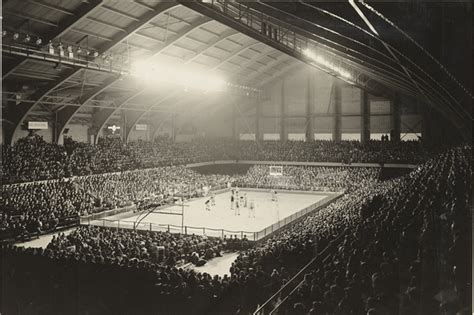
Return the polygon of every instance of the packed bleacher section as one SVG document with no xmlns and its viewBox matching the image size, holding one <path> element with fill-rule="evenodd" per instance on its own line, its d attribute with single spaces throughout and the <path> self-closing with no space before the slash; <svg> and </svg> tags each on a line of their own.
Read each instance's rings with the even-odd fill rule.
<svg viewBox="0 0 474 315">
<path fill-rule="evenodd" d="M 346 228 L 346 236 L 328 259 L 308 270 L 300 287 L 282 308 L 289 314 L 470 314 L 471 301 L 470 272 L 471 219 L 470 206 L 472 201 L 471 162 L 471 147 L 452 150 L 427 163 L 406 177 L 379 184 L 368 189 L 358 191 L 344 198 L 361 198 L 362 203 L 352 203 L 353 207 L 339 207 L 345 200 L 338 201 L 309 219 L 295 234 L 287 238 L 286 246 L 281 244 L 270 250 L 274 253 L 279 248 L 289 246 L 286 255 L 296 254 L 312 238 L 317 243 L 333 238 Z M 262 264 L 262 257 L 256 263 L 249 263 L 247 258 L 243 267 L 255 268 L 258 263 L 268 268 L 268 261 Z M 292 248 L 293 237 L 300 237 L 296 242 L 300 248 Z M 310 238 L 305 237 L 308 225 L 316 228 L 309 232 Z M 259 248 L 264 254 L 268 255 L 268 248 Z M 321 231 L 320 226 L 330 227 Z"/>
<path fill-rule="evenodd" d="M 14 238 L 21 239 L 27 238 L 31 235 L 38 235 L 42 233 L 50 232 L 61 226 L 67 226 L 78 224 L 79 215 L 90 212 L 93 207 L 93 202 L 92 198 L 70 180 L 57 180 L 52 181 L 28 183 L 12 185 L 2 185 L 2 193 L 0 209 L 0 239 Z"/>
<path fill-rule="evenodd" d="M 341 239 L 325 261 L 309 268 L 299 289 L 282 307 L 281 313 L 295 314 L 453 314 L 464 309 L 468 314 L 470 305 L 470 275 L 471 213 L 471 147 L 463 147 L 451 150 L 425 163 L 415 171 L 403 177 L 383 182 L 362 181 L 359 187 L 326 207 L 264 241 L 249 248 L 234 240 L 234 248 L 243 250 L 230 269 L 231 275 L 223 277 L 201 274 L 158 261 L 151 260 L 147 254 L 151 243 L 165 243 L 165 250 L 174 252 L 182 259 L 187 236 L 171 236 L 165 233 L 148 233 L 141 236 L 134 232 L 100 228 L 82 228 L 68 237 L 62 236 L 52 242 L 47 250 L 3 247 L 4 264 L 11 272 L 5 276 L 5 285 L 13 288 L 6 298 L 7 310 L 24 305 L 42 310 L 47 313 L 78 313 L 82 307 L 93 313 L 122 313 L 147 314 L 159 312 L 179 314 L 236 313 L 249 313 L 281 287 L 304 265 L 335 239 Z M 228 240 L 217 241 L 197 239 L 214 249 L 216 242 L 225 248 Z M 211 250 L 209 257 L 215 256 L 217 250 Z"/>
<path fill-rule="evenodd" d="M 280 176 L 274 176 L 270 174 L 268 165 L 253 165 L 246 174 L 235 179 L 235 185 L 242 187 L 269 188 L 317 191 L 332 191 L 349 192 L 368 182 L 373 182 L 377 180 L 380 172 L 380 168 L 326 167 L 283 166 L 283 174 Z"/>
<path fill-rule="evenodd" d="M 176 198 L 190 198 L 201 197 L 211 190 L 226 188 L 230 182 L 238 186 L 320 191 L 339 191 L 348 192 L 364 183 L 377 181 L 379 170 L 375 168 L 362 168 L 288 167 L 284 167 L 285 176 L 277 180 L 269 175 L 268 166 L 254 166 L 243 176 L 236 176 L 209 174 L 204 175 L 183 166 L 170 166 L 149 169 L 101 174 L 56 180 L 2 186 L 2 199 L 0 223 L 0 239 L 13 238 L 25 239 L 29 236 L 35 236 L 77 222 L 79 216 L 85 216 L 110 210 L 124 208 L 135 210 L 145 210 L 175 203 Z"/>
<path fill-rule="evenodd" d="M 173 197 L 178 196 L 188 198 L 203 196 L 205 187 L 211 189 L 224 188 L 227 184 L 231 180 L 229 176 L 219 175 L 202 175 L 194 171 L 183 166 L 171 166 L 150 169 L 95 175 L 83 177 L 79 177 L 74 180 L 80 187 L 91 195 L 95 195 L 98 203 L 97 212 L 105 208 L 109 209 L 134 204 L 138 205 L 140 209 L 152 205 L 160 205 L 172 202 Z"/>
<path fill-rule="evenodd" d="M 205 236 L 172 234 L 167 232 L 153 232 L 129 230 L 117 230 L 92 226 L 81 226 L 68 235 L 61 234 L 54 236 L 47 249 L 61 253 L 66 256 L 88 257 L 92 259 L 102 261 L 114 259 L 118 261 L 140 260 L 173 267 L 177 265 L 182 265 L 190 262 L 196 265 L 202 264 L 215 257 L 220 257 L 222 251 L 227 249 L 227 242 L 217 238 L 210 239 Z"/>
<path fill-rule="evenodd" d="M 2 167 L 2 178 L 4 183 L 10 183 L 41 180 L 121 171 L 215 160 L 250 160 L 352 163 L 356 162 L 373 163 L 421 163 L 433 155 L 434 150 L 425 148 L 420 142 L 401 142 L 397 143 L 376 141 L 363 144 L 357 141 L 314 141 L 310 142 L 296 141 L 281 142 L 277 141 L 239 141 L 227 139 L 211 140 L 198 139 L 185 143 L 174 143 L 168 138 L 160 137 L 151 142 L 140 141 L 124 143 L 117 137 L 108 137 L 100 138 L 97 145 L 81 143 L 66 138 L 64 146 L 48 143 L 35 133 L 19 140 L 12 146 L 2 145 L 3 162 Z"/>
<path fill-rule="evenodd" d="M 229 176 L 221 175 L 203 175 L 182 166 L 176 166 L 116 173 L 111 173 L 57 180 L 9 185 L 2 185 L 2 203 L 0 207 L 0 239 L 13 238 L 25 239 L 30 235 L 37 235 L 51 231 L 58 227 L 67 226 L 73 223 L 78 223 L 78 217 L 111 209 L 134 205 L 140 210 L 149 207 L 155 207 L 174 202 L 174 197 L 192 198 L 202 196 L 205 188 L 216 189 L 225 187 L 230 180 Z"/>
</svg>

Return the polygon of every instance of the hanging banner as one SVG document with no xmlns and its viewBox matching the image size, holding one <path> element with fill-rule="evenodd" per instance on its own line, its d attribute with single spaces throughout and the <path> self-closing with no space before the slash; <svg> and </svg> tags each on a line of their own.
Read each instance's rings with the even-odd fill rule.
<svg viewBox="0 0 474 315">
<path fill-rule="evenodd" d="M 32 130 L 43 129 L 48 129 L 48 122 L 30 121 L 28 123 L 28 129 Z"/>
</svg>

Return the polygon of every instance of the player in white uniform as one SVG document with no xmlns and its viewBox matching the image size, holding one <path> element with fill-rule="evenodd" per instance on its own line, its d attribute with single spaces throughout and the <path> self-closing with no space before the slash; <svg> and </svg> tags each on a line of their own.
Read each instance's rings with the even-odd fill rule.
<svg viewBox="0 0 474 315">
<path fill-rule="evenodd" d="M 253 200 L 250 200 L 249 205 L 249 212 L 248 214 L 249 218 L 255 218 L 255 205 Z"/>
<path fill-rule="evenodd" d="M 235 205 L 235 210 L 234 214 L 240 216 L 240 209 L 239 202 L 240 201 L 236 200 Z"/>
<path fill-rule="evenodd" d="M 210 211 L 210 200 L 208 200 L 210 199 L 206 200 L 205 204 L 206 206 L 206 210 L 209 211 Z"/>
</svg>

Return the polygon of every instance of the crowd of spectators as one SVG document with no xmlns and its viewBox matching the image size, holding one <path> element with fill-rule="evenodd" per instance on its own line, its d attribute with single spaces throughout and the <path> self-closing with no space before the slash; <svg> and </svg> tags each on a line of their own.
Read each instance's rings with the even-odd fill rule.
<svg viewBox="0 0 474 315">
<path fill-rule="evenodd" d="M 67 154 L 63 147 L 58 145 L 46 142 L 42 137 L 35 134 L 32 134 L 24 138 L 19 139 L 13 146 L 2 145 L 2 183 L 16 182 L 33 181 L 65 177 L 67 174 L 64 167 L 67 163 Z"/>
<path fill-rule="evenodd" d="M 131 312 L 135 314 L 160 312 L 177 313 L 246 313 L 252 311 L 282 286 L 312 258 L 316 256 L 330 243 L 335 249 L 327 253 L 329 258 L 309 266 L 297 291 L 281 306 L 280 313 L 295 314 L 452 314 L 470 310 L 470 239 L 471 165 L 471 148 L 466 146 L 453 149 L 424 164 L 406 176 L 382 182 L 366 181 L 354 190 L 324 208 L 262 242 L 242 251 L 230 269 L 230 276 L 214 277 L 177 267 L 170 263 L 150 260 L 151 243 L 165 242 L 178 257 L 183 257 L 183 243 L 175 242 L 188 236 L 172 236 L 166 233 L 139 233 L 100 228 L 81 228 L 70 237 L 62 236 L 54 240 L 46 250 L 27 250 L 19 248 L 3 248 L 5 263 L 14 270 L 6 276 L 6 283 L 16 283 L 8 306 L 41 304 L 51 314 L 87 307 L 101 313 Z M 44 291 L 42 301 L 31 301 L 31 291 L 48 285 L 55 289 Z M 61 296 L 73 296 L 60 303 L 50 301 L 56 292 Z M 41 271 L 31 272 L 33 260 Z M 225 246 L 224 240 L 210 242 L 213 248 L 216 243 Z M 330 241 L 341 239 L 336 245 Z M 29 282 L 22 278 L 27 273 Z"/>
<path fill-rule="evenodd" d="M 378 168 L 348 168 L 300 167 L 292 166 L 284 167 L 284 180 L 270 176 L 268 166 L 254 166 L 243 176 L 236 176 L 209 174 L 204 175 L 183 166 L 168 166 L 148 169 L 101 174 L 46 181 L 8 185 L 3 185 L 0 224 L 1 238 L 24 238 L 28 235 L 38 235 L 43 232 L 47 232 L 70 221 L 77 221 L 79 216 L 84 216 L 108 210 L 130 206 L 139 210 L 171 204 L 178 198 L 188 199 L 205 195 L 209 190 L 224 188 L 231 182 L 238 186 L 274 188 L 321 191 L 343 191 L 348 192 L 368 182 L 377 180 Z"/>
<path fill-rule="evenodd" d="M 136 206 L 139 210 L 147 207 L 173 203 L 176 197 L 187 199 L 202 196 L 207 190 L 227 187 L 227 183 L 231 181 L 230 176 L 222 175 L 202 175 L 183 166 L 173 166 L 150 169 L 68 178 L 64 179 L 7 185 L 2 185 L 2 205 L 0 205 L 0 239 L 13 238 L 25 238 L 32 235 L 36 236 L 44 232 L 50 232 L 59 226 L 68 225 L 73 222 L 77 224 L 79 217 L 106 210 L 129 206 Z"/>
<path fill-rule="evenodd" d="M 206 188 L 211 189 L 224 188 L 231 180 L 230 176 L 220 175 L 203 175 L 183 166 L 171 166 L 149 169 L 95 175 L 75 178 L 75 182 L 86 191 L 90 194 L 96 196 L 99 209 L 108 209 L 133 204 L 137 205 L 141 208 L 151 204 L 158 205 L 172 202 L 174 197 L 184 197 L 187 199 L 202 196 L 205 192 Z"/>
<path fill-rule="evenodd" d="M 64 146 L 48 143 L 34 133 L 19 140 L 12 146 L 2 145 L 3 160 L 2 167 L 2 178 L 4 182 L 10 183 L 41 180 L 121 171 L 216 160 L 252 160 L 351 163 L 355 162 L 374 163 L 421 163 L 433 155 L 433 150 L 425 148 L 419 141 L 403 142 L 371 141 L 362 145 L 359 141 L 313 141 L 309 142 L 299 141 L 240 141 L 228 139 L 196 139 L 190 142 L 176 143 L 165 137 L 158 137 L 153 142 L 139 141 L 123 143 L 119 136 L 100 137 L 96 146 L 74 141 L 70 138 L 65 139 Z"/>
<path fill-rule="evenodd" d="M 205 236 L 197 235 L 190 235 L 172 234 L 168 232 L 154 232 L 130 230 L 117 230 L 93 226 L 81 226 L 68 235 L 61 234 L 54 236 L 47 249 L 63 257 L 72 256 L 91 260 L 108 261 L 116 260 L 116 264 L 127 263 L 132 260 L 146 261 L 172 267 L 190 262 L 196 265 L 202 264 L 215 257 L 220 257 L 223 250 L 226 250 L 226 242 L 218 238 L 209 239 Z"/>
<path fill-rule="evenodd" d="M 293 166 L 284 166 L 282 175 L 275 176 L 270 174 L 268 165 L 253 165 L 245 175 L 235 178 L 234 184 L 240 187 L 247 187 L 300 190 L 321 191 L 332 191 L 349 192 L 361 186 L 365 186 L 366 183 L 377 181 L 380 172 L 380 168 L 344 167 L 315 167 Z"/>
<path fill-rule="evenodd" d="M 26 238 L 30 235 L 37 236 L 42 233 L 51 231 L 55 229 L 59 226 L 65 226 L 78 223 L 78 218 L 80 214 L 86 213 L 91 211 L 93 206 L 93 199 L 81 189 L 74 184 L 72 180 L 64 179 L 51 181 L 27 183 L 11 185 L 2 185 L 2 192 L 0 210 L 0 239 L 13 238 Z"/>
<path fill-rule="evenodd" d="M 324 262 L 313 266 L 307 270 L 303 280 L 296 293 L 290 297 L 282 308 L 281 313 L 298 314 L 471 314 L 471 274 L 470 270 L 471 222 L 470 205 L 472 201 L 471 164 L 471 147 L 453 149 L 428 162 L 407 176 L 380 184 L 369 189 L 368 202 L 362 207 L 345 207 L 341 218 L 325 226 L 343 225 L 331 233 L 333 238 L 343 228 L 349 229 L 344 239 Z M 352 197 L 368 192 L 357 191 Z M 336 212 L 332 209 L 327 215 L 332 216 Z M 310 235 L 317 236 L 319 232 L 314 231 Z"/>
</svg>

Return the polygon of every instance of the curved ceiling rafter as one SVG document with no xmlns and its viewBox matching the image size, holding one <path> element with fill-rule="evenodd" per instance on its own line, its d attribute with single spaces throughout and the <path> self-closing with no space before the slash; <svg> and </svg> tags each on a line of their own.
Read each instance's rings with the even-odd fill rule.
<svg viewBox="0 0 474 315">
<path fill-rule="evenodd" d="M 296 29 L 297 29 L 308 37 L 316 41 L 318 45 L 322 45 L 326 48 L 331 48 L 342 58 L 353 57 L 345 53 L 349 51 L 359 55 L 358 60 L 363 60 L 359 58 L 367 58 L 372 62 L 386 67 L 391 70 L 401 72 L 400 70 L 396 68 L 396 62 L 389 56 L 366 44 L 340 33 L 312 21 L 308 21 L 307 19 L 303 19 L 306 23 L 325 32 L 341 38 L 347 41 L 355 44 L 370 51 L 380 57 L 386 59 L 386 61 L 382 61 L 377 58 L 369 56 L 365 53 L 352 48 L 346 45 L 330 39 L 326 36 L 319 35 L 308 31 L 296 25 L 291 25 Z M 266 4 L 259 2 L 260 6 L 279 12 L 289 17 L 296 19 L 301 19 L 303 18 L 299 17 Z M 315 40 L 318 39 L 324 41 L 341 49 L 339 50 L 335 48 L 319 42 Z M 392 61 L 393 65 L 388 64 Z M 367 64 L 367 60 L 363 62 Z"/>
<path fill-rule="evenodd" d="M 10 112 L 15 112 L 16 117 L 15 126 L 11 132 L 6 132 L 5 141 L 10 144 L 15 135 L 19 130 L 21 125 L 28 114 L 42 99 L 55 89 L 74 76 L 81 72 L 81 67 L 74 67 L 71 73 L 69 73 L 65 76 L 53 82 L 46 88 L 42 89 L 37 93 L 34 94 L 33 98 L 34 102 L 29 103 L 29 102 L 22 103 L 16 108 L 24 108 L 22 111 L 16 110 Z M 128 26 L 125 33 L 121 33 L 111 41 L 99 46 L 97 49 L 100 55 L 108 51 L 125 40 L 136 32 L 149 22 L 161 14 L 165 13 L 177 6 L 179 6 L 179 4 L 172 2 L 159 3 L 154 10 L 145 14 L 145 15 L 141 17 L 139 21 L 135 21 Z M 62 110 L 67 110 L 68 115 L 72 116 L 62 119 L 65 121 L 70 121 L 72 117 L 81 107 L 75 107 L 74 110 L 70 110 L 66 107 Z M 61 134 L 57 134 L 56 139 L 57 141 L 59 139 Z M 71 29 L 72 25 L 70 25 L 67 30 L 62 31 L 65 32 Z M 115 80 L 119 78 L 114 76 Z M 101 5 L 103 1 L 99 1 Z M 65 131 L 63 127 L 61 131 Z"/>
<path fill-rule="evenodd" d="M 403 72 L 399 69 L 387 63 L 366 55 L 345 45 L 339 43 L 324 36 L 309 32 L 297 26 L 293 26 L 293 27 L 306 34 L 311 38 L 316 41 L 319 47 L 324 47 L 326 53 L 329 53 L 338 58 L 346 59 L 351 58 L 355 63 L 364 64 L 364 72 L 366 75 L 372 73 L 374 68 L 387 74 L 385 75 L 395 76 L 399 79 L 405 79 Z M 335 31 L 322 26 L 317 23 L 304 19 L 304 21 L 315 27 L 319 28 L 325 31 L 341 37 L 367 48 L 381 56 L 383 56 L 389 60 L 394 61 L 386 55 L 363 43 L 346 36 Z M 286 15 L 295 18 L 300 18 L 290 13 L 280 11 L 281 10 L 259 2 L 259 4 Z M 350 55 L 345 52 L 351 52 L 360 56 L 358 57 Z M 320 42 L 318 40 L 322 40 L 336 47 L 334 47 Z M 360 58 L 365 58 L 371 61 L 369 62 Z M 367 65 L 371 67 L 370 69 L 366 69 Z M 383 67 L 387 67 L 387 69 L 383 69 Z"/>
<path fill-rule="evenodd" d="M 447 94 L 448 98 L 452 98 L 450 99 L 459 105 L 459 103 L 438 81 L 433 78 L 420 67 L 410 58 L 388 43 L 386 42 L 378 36 L 367 31 L 340 17 L 339 16 L 309 4 L 300 1 L 300 3 L 336 18 L 348 24 L 357 28 L 365 33 L 369 35 L 375 40 L 381 43 L 385 46 L 391 49 L 417 69 L 425 75 L 430 80 Z M 433 93 L 446 100 L 446 97 L 442 96 L 439 90 L 431 86 L 427 81 L 410 69 L 407 69 L 411 75 L 415 76 L 428 86 L 431 91 L 429 94 L 431 99 L 438 103 L 438 98 L 433 95 Z M 451 108 L 451 103 L 447 100 L 445 105 Z M 439 106 L 443 107 L 442 103 Z"/>
</svg>

